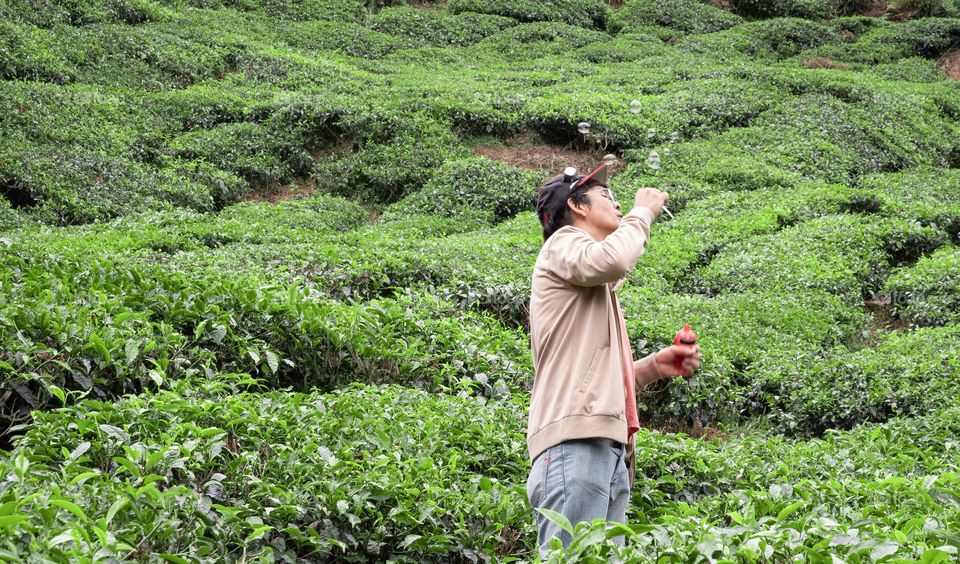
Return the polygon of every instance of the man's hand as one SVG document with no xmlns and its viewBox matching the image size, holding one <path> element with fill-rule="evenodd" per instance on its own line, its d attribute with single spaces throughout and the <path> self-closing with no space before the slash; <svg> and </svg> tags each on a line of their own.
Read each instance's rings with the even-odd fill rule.
<svg viewBox="0 0 960 564">
<path fill-rule="evenodd" d="M 668 200 L 668 194 L 657 189 L 645 187 L 637 190 L 634 201 L 634 207 L 645 207 L 653 211 L 654 217 L 658 216 Z"/>
<path fill-rule="evenodd" d="M 672 378 L 678 376 L 689 376 L 699 368 L 701 364 L 702 356 L 699 345 L 696 344 L 692 345 L 672 345 L 657 352 L 654 356 L 654 360 L 656 367 L 665 378 Z M 674 359 L 679 357 L 682 358 L 682 370 L 678 370 L 674 363 Z"/>
</svg>

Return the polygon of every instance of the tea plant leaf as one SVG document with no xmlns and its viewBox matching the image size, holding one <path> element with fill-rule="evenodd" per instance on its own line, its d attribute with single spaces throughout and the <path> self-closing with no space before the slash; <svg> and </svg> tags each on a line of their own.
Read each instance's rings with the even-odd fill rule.
<svg viewBox="0 0 960 564">
<path fill-rule="evenodd" d="M 50 504 L 57 507 L 68 510 L 71 513 L 78 519 L 85 522 L 88 518 L 82 508 L 73 502 L 63 499 L 54 499 L 50 500 Z"/>
</svg>

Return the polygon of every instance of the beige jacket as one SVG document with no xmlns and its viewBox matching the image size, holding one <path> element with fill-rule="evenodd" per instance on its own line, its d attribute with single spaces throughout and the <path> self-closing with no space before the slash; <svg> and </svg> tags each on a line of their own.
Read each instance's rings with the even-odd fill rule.
<svg viewBox="0 0 960 564">
<path fill-rule="evenodd" d="M 535 371 L 527 433 L 528 450 L 531 461 L 548 448 L 567 440 L 601 437 L 627 443 L 623 374 L 617 323 L 611 290 L 633 267 L 645 249 L 654 215 L 650 209 L 635 208 L 622 218 L 620 226 L 602 242 L 595 241 L 585 231 L 569 226 L 559 229 L 544 243 L 534 267 L 530 305 L 530 339 Z M 635 364 L 640 382 L 642 373 L 655 370 L 651 356 Z"/>
</svg>

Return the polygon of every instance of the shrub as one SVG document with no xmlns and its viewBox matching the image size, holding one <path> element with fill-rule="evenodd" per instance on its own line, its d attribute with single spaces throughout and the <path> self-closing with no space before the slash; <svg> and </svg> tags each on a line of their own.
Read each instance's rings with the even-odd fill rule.
<svg viewBox="0 0 960 564">
<path fill-rule="evenodd" d="M 327 160 L 318 162 L 312 174 L 320 187 L 333 193 L 347 195 L 365 202 L 378 203 L 390 203 L 418 190 L 432 178 L 437 168 L 448 160 L 466 156 L 466 149 L 457 145 L 455 136 L 451 133 L 447 125 L 438 123 L 425 116 L 413 114 L 399 119 L 393 130 L 376 134 L 387 138 L 359 142 L 354 153 L 333 156 Z"/>
<path fill-rule="evenodd" d="M 691 377 L 651 385 L 640 391 L 640 408 L 645 419 L 656 424 L 666 421 L 697 421 L 705 425 L 718 421 L 733 422 L 742 419 L 744 388 L 749 382 L 744 375 L 751 365 L 772 356 L 815 350 L 841 343 L 858 334 L 867 317 L 859 308 L 842 304 L 840 299 L 821 291 L 801 291 L 789 293 L 774 293 L 761 289 L 741 294 L 723 294 L 715 297 L 672 294 L 649 288 L 625 287 L 619 291 L 626 316 L 628 330 L 638 356 L 649 354 L 671 344 L 675 333 L 688 322 L 697 333 L 704 356 L 703 369 Z"/>
<path fill-rule="evenodd" d="M 960 336 L 956 327 L 921 329 L 907 333 L 884 334 L 876 346 L 856 351 L 840 347 L 796 355 L 773 356 L 751 367 L 752 390 L 747 398 L 786 432 L 807 435 L 821 434 L 825 429 L 848 428 L 866 421 L 883 421 L 896 416 L 923 414 L 945 406 L 958 392 L 949 375 L 956 371 Z"/>
<path fill-rule="evenodd" d="M 942 242 L 935 232 L 898 221 L 875 223 L 860 217 L 841 215 L 812 219 L 770 235 L 759 235 L 730 246 L 716 256 L 700 273 L 704 285 L 712 291 L 740 291 L 751 289 L 790 291 L 821 289 L 838 296 L 847 304 L 857 304 L 879 288 L 897 254 L 907 247 L 935 247 Z M 921 245 L 903 243 L 915 237 Z"/>
<path fill-rule="evenodd" d="M 854 196 L 864 209 L 914 222 L 948 233 L 956 243 L 960 239 L 960 172 L 954 169 L 920 168 L 899 173 L 887 174 L 876 174 L 866 176 Z"/>
<path fill-rule="evenodd" d="M 68 25 L 79 26 L 97 23 L 114 23 L 137 24 L 164 19 L 171 13 L 151 0 L 97 0 L 80 2 L 55 0 L 11 0 L 3 11 L 5 16 L 14 17 L 41 27 L 53 27 L 57 25 Z"/>
<path fill-rule="evenodd" d="M 366 15 L 364 4 L 358 0 L 252 0 L 256 3 L 253 9 L 257 11 L 261 11 L 272 17 L 296 21 L 317 20 L 342 21 L 346 22 L 361 23 Z"/>
<path fill-rule="evenodd" d="M 454 14 L 418 9 L 404 6 L 384 9 L 372 18 L 369 25 L 374 30 L 404 39 L 412 47 L 420 47 L 425 43 L 430 45 L 443 46 L 448 45 L 463 46 L 473 44 L 504 29 L 517 25 L 516 20 L 502 16 L 467 12 Z"/>
<path fill-rule="evenodd" d="M 581 27 L 603 29 L 609 16 L 610 8 L 601 0 L 547 0 L 538 2 L 529 0 L 514 1 L 500 0 L 450 0 L 446 6 L 451 13 L 471 12 L 506 16 L 525 22 L 554 21 Z"/>
<path fill-rule="evenodd" d="M 631 33 L 622 32 L 610 40 L 591 43 L 579 49 L 578 54 L 591 63 L 599 64 L 619 62 L 631 62 L 658 57 L 668 57 L 674 53 L 673 49 L 658 38 L 658 29 L 635 30 Z"/>
<path fill-rule="evenodd" d="M 348 55 L 370 59 L 380 58 L 402 47 L 404 43 L 392 36 L 377 30 L 372 30 L 360 24 L 348 22 L 309 21 L 293 24 L 280 35 L 287 44 L 297 49 L 313 52 L 316 56 L 321 56 L 327 52 L 340 52 Z"/>
<path fill-rule="evenodd" d="M 807 50 L 837 41 L 839 37 L 825 24 L 798 18 L 777 18 L 768 20 L 746 23 L 719 32 L 686 38 L 677 43 L 678 48 L 698 54 L 711 55 L 730 53 L 734 55 L 738 53 L 757 59 L 781 59 L 790 57 Z"/>
<path fill-rule="evenodd" d="M 505 56 L 528 59 L 563 53 L 597 42 L 609 40 L 609 36 L 604 33 L 557 22 L 537 22 L 520 24 L 489 36 L 477 44 L 477 48 L 481 49 L 488 53 L 497 53 L 501 56 Z"/>
<path fill-rule="evenodd" d="M 55 34 L 27 23 L 17 22 L 6 19 L 0 19 L 0 78 L 7 80 L 28 80 L 61 83 L 73 81 L 76 75 L 76 70 L 61 51 Z"/>
<path fill-rule="evenodd" d="M 717 32 L 743 23 L 742 19 L 731 13 L 698 0 L 670 0 L 666 1 L 646 0 L 629 0 L 611 16 L 608 27 L 613 31 L 632 31 L 639 26 L 654 25 L 670 28 L 682 33 L 695 34 Z"/>
<path fill-rule="evenodd" d="M 794 17 L 812 19 L 827 19 L 835 16 L 853 14 L 867 5 L 870 0 L 731 0 L 734 9 L 740 14 L 746 17 L 770 18 L 777 17 Z"/>
<path fill-rule="evenodd" d="M 947 247 L 938 250 L 930 256 L 922 257 L 915 265 L 896 270 L 887 280 L 883 290 L 888 294 L 894 312 L 899 316 L 910 320 L 912 324 L 923 326 L 928 325 L 954 325 L 960 320 L 960 251 L 957 247 Z"/>
<path fill-rule="evenodd" d="M 443 164 L 423 188 L 405 198 L 387 210 L 384 219 L 423 214 L 434 214 L 482 224 L 495 224 L 511 218 L 521 212 L 535 210 L 537 192 L 540 182 L 540 175 L 522 170 L 480 157 L 451 161 Z"/>
<path fill-rule="evenodd" d="M 491 558 L 497 551 L 531 539 L 530 515 L 518 483 L 526 469 L 520 406 L 510 402 L 483 404 L 475 399 L 432 395 L 399 387 L 353 387 L 331 394 L 226 392 L 241 377 L 227 375 L 173 392 L 112 402 L 87 402 L 73 409 L 40 415 L 13 457 L 3 459 L 4 475 L 18 475 L 16 483 L 7 482 L 0 501 L 18 503 L 18 518 L 7 524 L 17 532 L 7 547 L 14 551 L 70 559 L 91 550 L 123 556 L 138 546 L 152 552 L 164 551 L 168 559 L 229 560 L 240 559 L 387 560 L 413 562 L 455 555 L 466 560 Z M 112 534 L 90 537 L 80 550 L 75 543 L 50 543 L 54 533 L 72 535 L 93 522 L 102 520 Z"/>
<path fill-rule="evenodd" d="M 898 11 L 909 12 L 914 17 L 960 17 L 960 7 L 955 0 L 896 0 L 893 4 L 893 8 Z"/>
<path fill-rule="evenodd" d="M 255 123 L 243 122 L 221 125 L 209 130 L 200 130 L 186 133 L 172 140 L 168 149 L 173 156 L 186 160 L 201 159 L 243 178 L 255 189 L 275 184 L 289 182 L 296 175 L 306 171 L 312 158 L 299 146 L 296 139 L 284 132 L 269 129 Z"/>
</svg>

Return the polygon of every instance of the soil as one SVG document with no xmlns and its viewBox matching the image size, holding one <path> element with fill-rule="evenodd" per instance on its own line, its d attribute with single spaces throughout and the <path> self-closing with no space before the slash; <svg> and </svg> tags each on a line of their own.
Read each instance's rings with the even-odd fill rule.
<svg viewBox="0 0 960 564">
<path fill-rule="evenodd" d="M 532 144 L 526 137 L 518 137 L 507 141 L 504 146 L 478 146 L 473 149 L 475 154 L 520 168 L 540 172 L 546 177 L 561 173 L 567 166 L 574 166 L 579 171 L 589 171 L 599 165 L 602 159 L 588 152 L 544 144 Z"/>
<path fill-rule="evenodd" d="M 889 3 L 885 1 L 877 0 L 872 1 L 861 8 L 861 15 L 868 17 L 882 17 L 887 14 Z"/>
<path fill-rule="evenodd" d="M 938 64 L 940 68 L 949 80 L 960 80 L 960 49 L 956 49 L 946 53 L 939 59 Z"/>
<path fill-rule="evenodd" d="M 272 188 L 262 192 L 252 193 L 246 195 L 242 200 L 246 201 L 275 203 L 308 196 L 312 194 L 316 187 L 316 183 L 314 179 L 297 178 L 293 183 Z"/>
<path fill-rule="evenodd" d="M 672 421 L 656 423 L 648 423 L 640 420 L 641 428 L 659 431 L 663 433 L 669 433 L 673 434 L 682 433 L 694 438 L 702 438 L 708 440 L 727 440 L 731 437 L 721 431 L 716 427 L 708 425 L 704 426 L 699 421 L 695 421 L 692 425 L 686 422 L 678 421 Z"/>
<path fill-rule="evenodd" d="M 806 61 L 805 66 L 810 69 L 836 69 L 843 68 L 839 64 L 828 58 L 823 57 L 819 57 Z"/>
</svg>

